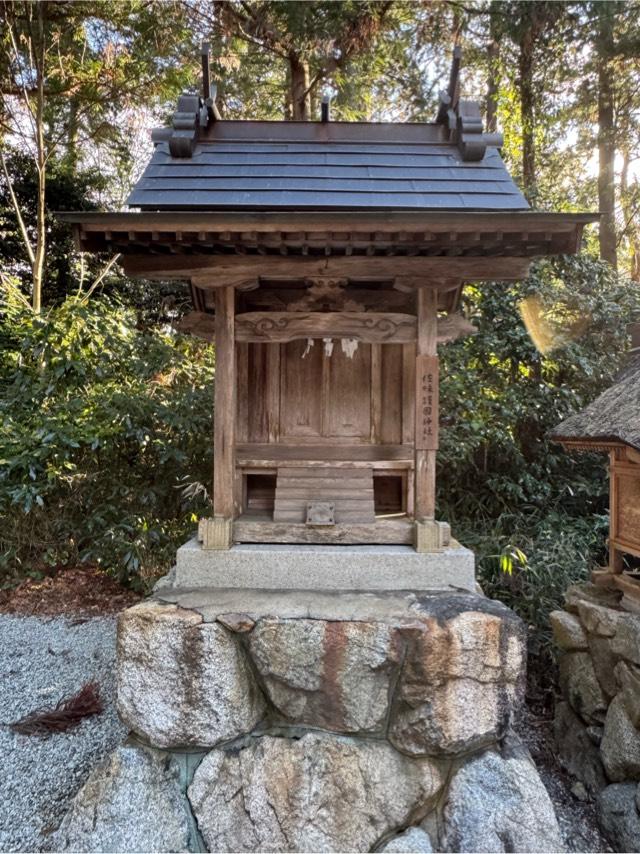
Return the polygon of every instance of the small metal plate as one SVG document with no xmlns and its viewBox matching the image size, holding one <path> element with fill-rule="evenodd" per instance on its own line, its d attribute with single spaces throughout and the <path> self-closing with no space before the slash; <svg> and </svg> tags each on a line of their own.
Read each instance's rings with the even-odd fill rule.
<svg viewBox="0 0 640 854">
<path fill-rule="evenodd" d="M 307 508 L 306 525 L 317 527 L 332 526 L 335 524 L 335 502 L 323 502 L 317 501 L 307 503 Z"/>
</svg>

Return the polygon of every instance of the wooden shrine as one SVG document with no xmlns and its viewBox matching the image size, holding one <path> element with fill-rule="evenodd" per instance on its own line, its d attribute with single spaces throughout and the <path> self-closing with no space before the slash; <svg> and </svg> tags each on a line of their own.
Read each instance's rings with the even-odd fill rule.
<svg viewBox="0 0 640 854">
<path fill-rule="evenodd" d="M 78 246 L 82 251 L 120 253 L 125 273 L 149 279 L 182 279 L 190 282 L 193 310 L 182 322 L 182 329 L 216 342 L 213 518 L 200 523 L 204 548 L 228 549 L 234 543 L 414 544 L 419 551 L 443 550 L 449 542 L 449 525 L 436 519 L 436 464 L 439 399 L 438 347 L 474 329 L 458 312 L 461 289 L 467 281 L 510 281 L 526 276 L 533 257 L 578 252 L 583 226 L 594 216 L 532 212 L 499 158 L 500 135 L 484 133 L 479 105 L 459 98 L 459 54 L 455 55 L 449 84 L 435 122 L 428 124 L 345 123 L 331 121 L 325 103 L 321 122 L 228 121 L 220 118 L 209 82 L 208 57 L 203 55 L 204 93 L 181 96 L 171 127 L 154 131 L 155 152 L 127 203 L 138 210 L 118 213 L 78 213 L 61 215 L 74 226 Z"/>
<path fill-rule="evenodd" d="M 633 324 L 631 328 L 632 348 L 628 361 L 613 385 L 582 410 L 564 421 L 553 432 L 551 437 L 568 449 L 603 451 L 609 453 L 610 505 L 609 565 L 606 573 L 597 573 L 596 578 L 599 583 L 613 583 L 640 606 L 640 574 L 637 568 L 640 555 L 640 324 Z M 637 566 L 624 573 L 625 555 L 632 557 L 630 562 Z"/>
</svg>

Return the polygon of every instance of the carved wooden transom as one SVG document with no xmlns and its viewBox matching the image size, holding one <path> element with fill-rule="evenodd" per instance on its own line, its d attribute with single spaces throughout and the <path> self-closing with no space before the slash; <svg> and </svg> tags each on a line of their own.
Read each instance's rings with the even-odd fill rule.
<svg viewBox="0 0 640 854">
<path fill-rule="evenodd" d="M 352 295 L 347 292 L 348 278 L 316 278 L 305 280 L 307 287 L 302 297 L 287 304 L 288 311 L 361 311 L 365 310 L 364 304 L 353 299 Z"/>
</svg>

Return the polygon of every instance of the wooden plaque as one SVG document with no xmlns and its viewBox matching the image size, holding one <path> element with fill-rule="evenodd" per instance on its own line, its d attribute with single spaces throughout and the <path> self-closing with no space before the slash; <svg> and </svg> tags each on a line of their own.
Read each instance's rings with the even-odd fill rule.
<svg viewBox="0 0 640 854">
<path fill-rule="evenodd" d="M 438 446 L 439 380 L 439 374 L 438 357 L 431 355 L 421 355 L 416 357 L 416 411 L 415 446 L 417 450 L 436 450 Z"/>
</svg>

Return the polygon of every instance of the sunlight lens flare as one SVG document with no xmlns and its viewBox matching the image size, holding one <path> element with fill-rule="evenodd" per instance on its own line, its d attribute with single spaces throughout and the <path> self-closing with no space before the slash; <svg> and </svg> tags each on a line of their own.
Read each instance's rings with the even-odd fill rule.
<svg viewBox="0 0 640 854">
<path fill-rule="evenodd" d="M 542 355 L 546 355 L 580 337 L 589 324 L 589 315 L 571 316 L 567 306 L 556 305 L 550 308 L 544 305 L 539 296 L 531 295 L 519 302 L 518 307 L 524 325 L 535 347 Z"/>
</svg>

